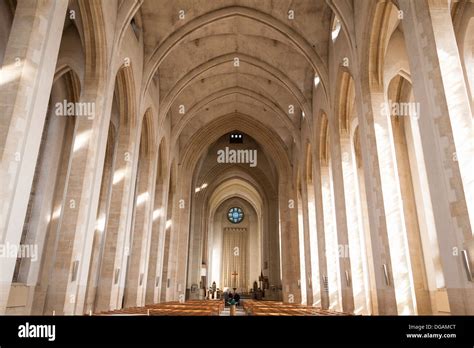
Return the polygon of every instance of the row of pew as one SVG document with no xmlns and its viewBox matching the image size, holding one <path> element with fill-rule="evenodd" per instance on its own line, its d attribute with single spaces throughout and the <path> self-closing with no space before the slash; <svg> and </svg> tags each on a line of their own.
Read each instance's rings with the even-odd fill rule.
<svg viewBox="0 0 474 348">
<path fill-rule="evenodd" d="M 98 315 L 132 315 L 137 316 L 137 315 L 160 316 L 218 316 L 224 309 L 224 303 L 221 301 L 193 300 L 192 301 L 180 302 L 168 302 L 144 306 L 145 307 L 135 307 L 105 312 L 102 312 Z"/>
<path fill-rule="evenodd" d="M 242 305 L 247 315 L 256 316 L 339 316 L 350 315 L 350 314 L 314 307 L 298 304 L 292 304 L 275 301 L 266 301 L 246 300 L 242 301 Z"/>
<path fill-rule="evenodd" d="M 98 313 L 97 315 L 127 315 L 138 316 L 142 315 L 155 316 L 219 316 L 224 309 L 224 302 L 212 300 L 192 300 L 184 302 L 168 302 L 144 306 L 145 307 L 136 307 Z M 241 305 L 247 315 L 252 316 L 332 316 L 351 315 L 349 314 L 308 306 L 297 304 L 292 304 L 275 301 L 260 301 L 249 299 L 241 300 Z"/>
</svg>

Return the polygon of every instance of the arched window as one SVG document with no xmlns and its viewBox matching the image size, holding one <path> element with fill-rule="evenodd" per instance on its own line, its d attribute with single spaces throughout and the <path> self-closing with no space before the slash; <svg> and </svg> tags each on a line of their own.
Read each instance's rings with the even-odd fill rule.
<svg viewBox="0 0 474 348">
<path fill-rule="evenodd" d="M 244 214 L 242 209 L 238 207 L 234 207 L 228 210 L 228 217 L 229 221 L 235 224 L 241 223 L 244 217 Z"/>
</svg>

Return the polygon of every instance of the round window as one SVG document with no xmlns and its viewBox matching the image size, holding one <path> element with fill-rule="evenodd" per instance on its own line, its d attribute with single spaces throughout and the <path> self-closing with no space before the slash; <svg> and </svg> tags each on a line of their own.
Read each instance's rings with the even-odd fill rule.
<svg viewBox="0 0 474 348">
<path fill-rule="evenodd" d="M 240 223 L 243 219 L 244 218 L 244 214 L 242 209 L 237 207 L 232 207 L 234 208 L 229 209 L 228 213 L 228 217 L 229 221 L 235 224 L 236 224 Z"/>
</svg>

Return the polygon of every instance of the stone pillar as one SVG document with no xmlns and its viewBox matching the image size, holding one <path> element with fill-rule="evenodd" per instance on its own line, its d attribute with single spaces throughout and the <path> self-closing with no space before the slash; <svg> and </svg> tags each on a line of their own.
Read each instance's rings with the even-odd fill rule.
<svg viewBox="0 0 474 348">
<path fill-rule="evenodd" d="M 357 112 L 359 119 L 359 124 L 362 158 L 365 180 L 365 185 L 370 227 L 375 284 L 377 289 L 377 302 L 378 314 L 383 315 L 392 315 L 397 314 L 397 305 L 392 270 L 393 270 L 391 258 L 387 226 L 388 222 L 386 216 L 382 191 L 382 184 L 380 166 L 374 126 L 374 116 L 372 112 L 372 102 L 370 94 L 368 76 L 359 76 L 358 66 L 354 64 L 354 78 L 355 84 Z"/>
<path fill-rule="evenodd" d="M 38 248 L 41 252 L 38 262 L 30 264 L 28 271 L 28 283 L 34 287 L 33 298 L 30 315 L 53 314 L 44 312 L 44 307 L 46 295 L 49 284 L 49 278 L 51 271 L 51 266 L 54 259 L 56 241 L 58 237 L 60 216 L 64 208 L 63 196 L 67 175 L 69 159 L 72 153 L 72 141 L 74 134 L 75 122 L 73 118 L 59 117 L 54 116 L 54 110 L 50 110 L 50 134 L 48 134 L 46 146 L 43 151 L 43 164 L 48 166 L 39 169 L 39 185 L 42 181 L 41 175 L 47 177 L 44 187 L 44 195 L 37 191 L 38 197 L 42 197 L 41 208 L 38 212 L 40 218 L 34 232 Z M 53 87 L 51 98 L 52 105 L 60 101 L 71 98 L 68 94 L 63 92 L 67 90 L 61 78 Z M 43 216 L 48 216 L 46 220 Z"/>
<path fill-rule="evenodd" d="M 100 274 L 97 293 L 96 311 L 106 311 L 121 308 L 120 287 L 121 282 L 124 278 L 126 270 L 123 264 L 126 259 L 125 246 L 125 241 L 127 233 L 131 227 L 131 220 L 135 182 L 132 174 L 133 164 L 133 154 L 135 153 L 136 141 L 136 128 L 133 122 L 119 128 L 118 139 L 112 184 L 112 190 L 105 235 L 105 245 L 101 263 Z"/>
<path fill-rule="evenodd" d="M 301 303 L 301 291 L 298 285 L 298 280 L 300 276 L 299 245 L 297 215 L 296 203 L 297 197 L 296 192 L 292 184 L 291 174 L 287 173 L 280 173 L 279 192 L 279 204 L 281 223 L 280 227 L 281 239 L 282 281 L 283 303 Z M 294 204 L 289 204 L 292 199 Z"/>
<path fill-rule="evenodd" d="M 155 186 L 155 192 L 152 221 L 152 229 L 150 243 L 150 257 L 148 261 L 148 276 L 145 303 L 150 304 L 157 303 L 159 298 L 159 292 L 161 281 L 160 273 L 160 268 L 163 251 L 163 246 L 165 222 L 166 218 L 165 213 L 166 201 L 165 203 L 166 194 L 165 196 L 166 183 L 163 173 L 157 173 L 157 178 Z M 163 161 L 163 158 L 159 157 L 157 161 Z"/>
<path fill-rule="evenodd" d="M 351 282 L 354 298 L 354 306 L 359 310 L 356 314 L 368 314 L 367 297 L 371 294 L 367 291 L 365 277 L 364 273 L 367 271 L 366 266 L 366 260 L 364 242 L 364 237 L 359 227 L 360 223 L 358 214 L 361 210 L 358 206 L 356 176 L 349 137 L 346 135 L 341 135 L 340 139 L 341 145 L 341 154 L 343 178 L 347 219 L 349 251 L 351 257 L 352 277 Z"/>
<path fill-rule="evenodd" d="M 3 62 L 0 85 L 0 107 L 2 114 L 0 118 L 0 183 L 0 242 L 4 244 L 19 245 L 37 159 L 56 63 L 68 2 L 64 0 L 37 1 L 33 0 L 19 0 Z M 0 314 L 5 314 L 16 258 L 14 257 L 0 259 Z"/>
<path fill-rule="evenodd" d="M 187 275 L 188 253 L 189 226 L 190 220 L 190 206 L 191 200 L 190 193 L 191 182 L 189 178 L 189 173 L 183 165 L 178 165 L 178 183 L 183 183 L 176 185 L 176 196 L 174 202 L 172 217 L 172 222 L 170 238 L 168 268 L 167 273 L 170 280 L 170 286 L 166 290 L 166 301 L 170 301 L 183 300 L 185 295 Z"/>
<path fill-rule="evenodd" d="M 306 288 L 306 299 L 307 305 L 311 306 L 314 302 L 313 293 L 313 287 L 311 255 L 310 236 L 310 225 L 308 213 L 308 204 L 307 185 L 307 181 L 306 172 L 303 171 L 303 174 L 301 175 L 302 185 L 301 201 L 302 205 L 301 209 L 303 217 L 304 237 L 304 244 L 305 266 Z M 303 157 L 303 161 L 305 160 Z"/>
<path fill-rule="evenodd" d="M 159 277 L 159 281 L 155 290 L 154 295 L 154 302 L 157 303 L 161 301 L 161 295 L 163 286 L 166 282 L 166 279 L 163 278 L 163 270 L 165 259 L 165 248 L 167 213 L 169 201 L 169 191 L 170 173 L 169 171 L 163 175 L 167 175 L 166 176 L 163 183 L 163 188 L 162 195 L 163 193 L 162 204 L 162 215 L 160 219 L 159 240 L 157 262 L 156 272 L 156 276 Z"/>
<path fill-rule="evenodd" d="M 95 310 L 95 306 L 97 290 L 100 277 L 100 269 L 103 257 L 105 242 L 105 235 L 107 228 L 109 213 L 110 201 L 113 184 L 113 177 L 115 157 L 116 153 L 117 139 L 113 125 L 110 123 L 103 173 L 100 195 L 99 206 L 97 213 L 97 221 L 94 236 L 90 269 L 88 279 L 88 284 L 85 303 L 84 312 L 88 313 Z"/>
<path fill-rule="evenodd" d="M 387 230 L 389 241 L 392 264 L 397 266 L 392 268 L 391 272 L 393 277 L 396 294 L 398 314 L 415 314 L 414 299 L 412 295 L 414 290 L 412 269 L 407 238 L 407 229 L 404 214 L 400 184 L 397 168 L 397 164 L 394 151 L 393 134 L 391 120 L 392 115 L 391 112 L 384 112 L 390 107 L 385 93 L 373 87 L 364 90 L 365 95 L 369 99 L 371 107 L 371 112 L 373 116 L 375 141 L 378 158 Z"/>
<path fill-rule="evenodd" d="M 46 312 L 50 313 L 54 310 L 58 314 L 79 314 L 83 313 L 92 248 L 104 161 L 113 95 L 114 85 L 107 77 L 108 72 L 104 66 L 96 66 L 94 71 L 88 70 L 86 65 L 86 77 L 80 100 L 81 105 L 92 111 L 91 115 L 76 116 L 76 126 L 64 198 L 65 203 L 60 222 L 60 230 L 46 302 Z"/>
<path fill-rule="evenodd" d="M 307 298 L 308 289 L 309 283 L 306 269 L 307 265 L 308 256 L 306 252 L 307 245 L 306 230 L 306 226 L 304 221 L 303 206 L 303 201 L 301 195 L 301 188 L 296 181 L 295 185 L 297 188 L 297 200 L 295 203 L 297 206 L 297 223 L 299 255 L 298 255 L 300 263 L 298 284 L 301 294 L 301 304 L 305 305 L 308 303 Z M 297 178 L 297 173 L 294 177 Z"/>
<path fill-rule="evenodd" d="M 397 117 L 392 120 L 392 133 L 397 162 L 398 174 L 403 201 L 405 224 L 406 225 L 407 237 L 413 277 L 413 288 L 416 300 L 415 314 L 423 315 L 432 314 L 427 281 L 426 267 L 423 258 L 423 251 L 420 231 L 419 216 L 421 207 L 416 205 L 412 173 L 416 173 L 417 162 L 413 163 L 413 155 L 416 151 L 408 146 L 409 128 L 405 128 L 409 126 L 410 119 L 405 117 Z M 405 99 L 400 99 L 399 102 Z M 414 119 L 413 122 L 418 122 Z"/>
<path fill-rule="evenodd" d="M 306 183 L 305 193 L 307 204 L 305 208 L 305 212 L 308 222 L 308 238 L 311 272 L 309 275 L 311 281 L 312 301 L 312 305 L 319 307 L 321 307 L 321 279 L 319 271 L 318 235 L 315 203 L 313 180 L 314 175 L 312 174 L 312 179 Z M 311 171 L 312 169 L 306 169 Z M 311 165 L 312 167 L 312 160 Z"/>
<path fill-rule="evenodd" d="M 169 269 L 169 265 L 171 258 L 171 250 L 170 246 L 171 242 L 171 235 L 174 228 L 176 231 L 176 226 L 174 226 L 174 218 L 178 203 L 177 187 L 176 183 L 177 179 L 176 174 L 176 166 L 173 161 L 170 171 L 167 190 L 168 194 L 167 206 L 165 214 L 166 218 L 166 221 L 163 238 L 163 252 L 161 270 L 161 279 L 160 301 L 163 302 L 168 301 L 168 294 L 171 281 Z"/>
<path fill-rule="evenodd" d="M 439 244 L 441 262 L 445 278 L 451 313 L 459 315 L 474 315 L 474 283 L 468 281 L 460 251 L 465 248 L 464 242 L 472 238 L 472 208 L 468 208 L 473 201 L 474 190 L 473 186 L 474 137 L 471 112 L 454 33 L 447 0 L 429 1 L 419 1 L 399 0 L 400 6 L 404 13 L 403 27 L 405 31 L 412 33 L 405 37 L 412 76 L 415 98 L 420 104 L 420 116 L 418 121 L 434 218 Z"/>
<path fill-rule="evenodd" d="M 373 254 L 371 240 L 371 229 L 369 221 L 369 213 L 367 204 L 365 178 L 360 147 L 360 136 L 359 128 L 355 128 L 350 139 L 351 143 L 352 163 L 356 176 L 355 180 L 356 188 L 357 212 L 360 219 L 358 227 L 362 234 L 365 240 L 362 246 L 366 260 L 366 265 L 368 293 L 366 298 L 369 310 L 369 314 L 378 314 L 377 290 L 376 286 L 374 265 L 373 258 Z"/>
<path fill-rule="evenodd" d="M 153 207 L 156 169 L 157 158 L 153 143 L 153 139 L 148 139 L 151 132 L 148 128 L 148 119 L 149 115 L 145 114 L 142 121 L 140 146 L 137 166 L 136 196 L 133 202 L 134 210 L 134 220 L 132 228 L 131 239 L 129 243 L 130 247 L 130 256 L 127 271 L 125 295 L 125 307 L 132 307 L 144 305 L 147 277 L 147 265 L 149 253 L 149 243 L 151 230 Z"/>
<path fill-rule="evenodd" d="M 340 262 L 337 235 L 337 230 L 336 219 L 334 209 L 333 187 L 331 177 L 331 170 L 327 162 L 321 164 L 321 182 L 322 204 L 324 220 L 325 248 L 325 253 L 324 255 L 327 261 L 327 285 L 329 293 L 329 308 L 338 311 L 342 311 L 343 303 L 342 305 L 341 281 Z"/>
<path fill-rule="evenodd" d="M 354 309 L 354 298 L 352 284 L 352 273 L 350 253 L 347 255 L 346 250 L 350 247 L 349 242 L 347 220 L 346 215 L 344 178 L 342 171 L 341 149 L 340 145 L 339 126 L 338 118 L 333 116 L 329 118 L 330 145 L 331 157 L 331 170 L 333 186 L 333 202 L 335 209 L 335 214 L 337 235 L 340 279 L 340 283 L 342 302 L 342 308 L 345 313 L 353 313 Z"/>
<path fill-rule="evenodd" d="M 319 279 L 321 299 L 321 308 L 325 309 L 329 309 L 329 294 L 326 280 L 328 275 L 327 267 L 325 234 L 324 215 L 322 193 L 321 168 L 319 155 L 319 146 L 316 146 L 313 155 L 313 160 L 314 174 L 313 178 L 315 199 L 315 210 L 317 229 L 317 246 L 318 252 L 319 274 Z"/>
<path fill-rule="evenodd" d="M 79 314 L 83 312 L 83 305 L 86 290 L 92 242 L 95 228 L 105 150 L 105 144 L 101 144 L 102 140 L 106 141 L 109 121 L 106 117 L 94 117 L 91 121 L 85 117 L 77 117 L 76 124 L 76 131 L 73 142 L 73 151 L 70 161 L 70 165 L 66 187 L 64 211 L 62 213 L 60 229 L 54 263 L 48 290 L 46 312 L 50 313 L 54 311 L 58 314 Z M 82 99 L 81 102 L 94 103 L 97 110 L 103 102 L 103 96 L 98 94 L 95 99 Z"/>
</svg>

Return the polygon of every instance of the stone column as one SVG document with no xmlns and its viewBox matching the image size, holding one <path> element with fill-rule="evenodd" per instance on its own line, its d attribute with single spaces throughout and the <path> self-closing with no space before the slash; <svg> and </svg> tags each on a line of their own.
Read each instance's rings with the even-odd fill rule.
<svg viewBox="0 0 474 348">
<path fill-rule="evenodd" d="M 62 212 L 60 229 L 52 274 L 48 291 L 46 312 L 50 313 L 54 311 L 58 314 L 78 314 L 83 312 L 83 304 L 87 282 L 92 242 L 95 228 L 105 150 L 105 144 L 109 123 L 107 117 L 94 117 L 91 121 L 85 117 L 77 117 L 76 124 L 76 131 L 73 142 L 73 152 L 71 156 L 66 187 L 64 212 Z M 103 95 L 99 92 L 94 99 L 82 99 L 81 102 L 94 103 L 97 110 L 103 102 Z"/>
<path fill-rule="evenodd" d="M 112 123 L 109 127 L 109 131 L 101 187 L 99 205 L 97 215 L 97 221 L 94 236 L 90 269 L 88 279 L 88 284 L 84 309 L 85 313 L 95 310 L 95 306 L 97 290 L 100 277 L 100 269 L 102 262 L 104 252 L 105 240 L 105 235 L 107 228 L 109 213 L 111 193 L 113 185 L 113 180 L 114 164 L 116 155 L 117 139 Z"/>
<path fill-rule="evenodd" d="M 297 188 L 297 200 L 295 203 L 297 207 L 297 223 L 299 255 L 298 255 L 300 263 L 299 272 L 298 286 L 300 290 L 301 294 L 301 304 L 305 305 L 308 303 L 307 299 L 308 287 L 309 283 L 308 282 L 306 269 L 307 263 L 307 257 L 306 248 L 307 246 L 306 233 L 303 210 L 303 202 L 300 191 L 301 187 L 298 187 L 298 183 L 294 183 Z M 295 174 L 295 178 L 298 176 Z"/>
<path fill-rule="evenodd" d="M 368 314 L 367 302 L 367 297 L 369 293 L 366 288 L 364 272 L 366 271 L 366 257 L 364 253 L 364 238 L 359 228 L 360 224 L 358 213 L 362 210 L 358 207 L 356 175 L 354 168 L 350 140 L 347 135 L 341 135 L 340 139 L 341 145 L 341 152 L 343 179 L 345 197 L 347 220 L 349 248 L 351 259 L 352 275 L 351 284 L 353 289 L 354 303 L 355 308 L 361 311 L 355 314 Z"/>
<path fill-rule="evenodd" d="M 319 146 L 316 146 L 313 152 L 313 160 L 314 174 L 313 179 L 315 199 L 315 210 L 317 229 L 317 244 L 318 252 L 319 274 L 319 279 L 321 299 L 321 308 L 325 309 L 329 309 L 329 296 L 327 284 L 324 280 L 327 279 L 328 274 L 327 267 L 326 250 L 325 231 L 324 218 L 322 192 L 321 169 L 319 154 Z"/>
<path fill-rule="evenodd" d="M 372 87 L 366 86 L 370 88 L 364 89 L 365 95 L 370 104 L 373 121 L 376 149 L 378 158 L 380 173 L 381 185 L 387 230 L 389 241 L 392 264 L 397 266 L 391 269 L 392 274 L 394 281 L 393 285 L 397 294 L 397 306 L 398 314 L 415 314 L 414 299 L 412 295 L 414 290 L 412 269 L 408 246 L 407 235 L 407 230 L 402 200 L 400 181 L 397 169 L 397 164 L 394 149 L 392 125 L 390 117 L 395 117 L 390 112 L 384 112 L 389 109 L 389 103 L 385 93 L 377 87 Z"/>
<path fill-rule="evenodd" d="M 162 214 L 160 221 L 159 234 L 160 232 L 159 240 L 156 272 L 156 276 L 159 277 L 159 281 L 155 290 L 154 295 L 154 302 L 157 303 L 161 301 L 161 296 L 163 285 L 167 281 L 163 277 L 163 270 L 165 259 L 165 245 L 166 229 L 167 215 L 169 200 L 169 192 L 170 172 L 168 171 L 165 178 L 163 183 Z"/>
<path fill-rule="evenodd" d="M 148 139 L 149 132 L 145 130 L 147 120 L 147 116 L 143 118 L 142 125 L 140 151 L 138 159 L 137 184 L 136 198 L 133 203 L 135 207 L 135 212 L 132 236 L 130 243 L 130 256 L 127 273 L 125 295 L 125 307 L 143 306 L 145 298 L 147 277 L 147 272 L 149 252 L 149 245 L 152 221 L 155 182 L 156 166 L 157 158 L 154 147 L 151 143 L 153 139 Z"/>
<path fill-rule="evenodd" d="M 340 265 L 341 261 L 339 257 L 339 252 L 337 236 L 337 230 L 336 219 L 334 209 L 333 187 L 331 177 L 331 169 L 328 165 L 328 163 L 324 163 L 321 166 L 321 182 L 322 204 L 324 220 L 325 248 L 325 257 L 327 261 L 327 286 L 329 293 L 329 308 L 338 311 L 342 311 L 341 277 L 343 276 L 340 271 Z"/>
<path fill-rule="evenodd" d="M 150 257 L 148 261 L 147 287 L 146 292 L 145 304 L 152 304 L 158 302 L 161 279 L 159 270 L 163 253 L 163 246 L 165 222 L 166 218 L 165 213 L 165 196 L 166 182 L 163 176 L 164 174 L 157 173 L 157 177 L 155 187 L 155 192 L 152 221 L 152 229 L 150 243 Z M 163 158 L 158 158 L 158 161 L 163 161 Z"/>
<path fill-rule="evenodd" d="M 280 227 L 281 239 L 282 281 L 283 303 L 301 303 L 301 291 L 298 286 L 298 280 L 300 276 L 299 247 L 298 229 L 296 204 L 297 198 L 296 192 L 292 184 L 291 174 L 287 173 L 280 173 L 279 194 L 279 204 L 281 223 Z M 291 199 L 294 204 L 289 204 Z"/>
<path fill-rule="evenodd" d="M 170 169 L 168 184 L 168 200 L 166 212 L 166 222 L 164 232 L 164 241 L 162 262 L 161 269 L 161 280 L 160 301 L 164 302 L 169 300 L 169 288 L 171 284 L 170 264 L 172 256 L 171 253 L 171 233 L 177 230 L 174 219 L 175 219 L 176 211 L 179 199 L 177 192 L 177 184 L 176 165 L 173 164 Z"/>
<path fill-rule="evenodd" d="M 119 128 L 118 139 L 112 184 L 112 190 L 104 242 L 105 245 L 101 263 L 100 275 L 97 292 L 96 311 L 104 311 L 113 310 L 121 307 L 121 300 L 119 295 L 121 282 L 124 278 L 126 270 L 122 265 L 126 258 L 125 251 L 125 241 L 127 233 L 131 227 L 131 220 L 135 182 L 133 175 L 133 154 L 135 153 L 136 141 L 136 127 L 130 123 Z"/>
<path fill-rule="evenodd" d="M 95 228 L 107 139 L 114 88 L 113 79 L 106 79 L 109 72 L 104 65 L 96 66 L 94 71 L 89 70 L 86 65 L 86 78 L 79 103 L 87 109 L 94 111 L 89 115 L 76 116 L 76 127 L 73 142 L 73 148 L 70 160 L 64 199 L 65 205 L 61 216 L 59 237 L 50 280 L 46 304 L 46 312 L 50 313 L 54 310 L 58 314 L 82 314 L 83 310 L 92 249 L 92 245 Z"/>
<path fill-rule="evenodd" d="M 308 203 L 305 208 L 305 212 L 308 222 L 308 239 L 311 270 L 310 274 L 312 297 L 312 305 L 319 307 L 321 306 L 321 280 L 319 268 L 318 236 L 317 228 L 316 209 L 315 204 L 313 179 L 306 184 L 306 189 L 305 193 L 307 202 Z M 313 173 L 311 178 L 314 178 Z M 311 165 L 312 167 L 312 160 Z"/>
<path fill-rule="evenodd" d="M 374 126 L 374 116 L 372 112 L 372 103 L 369 86 L 368 76 L 359 76 L 358 66 L 353 64 L 355 85 L 357 113 L 359 118 L 359 125 L 363 166 L 364 170 L 366 195 L 369 217 L 373 263 L 375 274 L 375 280 L 377 291 L 377 302 L 378 314 L 383 315 L 392 315 L 397 314 L 397 303 L 396 301 L 389 241 L 386 215 L 382 191 L 382 184 L 379 157 L 377 151 L 377 145 Z"/>
<path fill-rule="evenodd" d="M 474 136 L 470 106 L 450 14 L 449 4 L 448 0 L 426 1 L 399 0 L 400 6 L 404 14 L 403 24 L 405 32 L 411 32 L 405 37 L 412 76 L 415 98 L 420 104 L 419 126 L 433 213 L 439 244 L 441 262 L 445 278 L 451 313 L 461 315 L 474 315 L 474 283 L 468 281 L 463 264 L 461 250 L 465 249 L 464 242 L 472 238 L 472 207 L 474 191 L 473 184 Z"/>
<path fill-rule="evenodd" d="M 301 201 L 302 205 L 301 210 L 302 210 L 304 231 L 304 244 L 305 266 L 306 288 L 307 305 L 311 306 L 314 302 L 313 293 L 313 288 L 311 256 L 310 233 L 310 225 L 308 213 L 308 205 L 307 184 L 307 180 L 306 173 L 304 170 L 301 175 L 302 185 Z M 304 169 L 307 166 L 303 166 Z M 305 161 L 304 157 L 302 160 Z"/>
<path fill-rule="evenodd" d="M 0 153 L 1 157 L 0 172 L 0 241 L 4 244 L 19 245 L 37 159 L 56 63 L 68 2 L 64 0 L 37 1 L 33 0 L 19 0 L 3 62 L 0 84 L 0 107 L 2 114 L 0 118 Z M 0 314 L 5 313 L 16 259 L 16 257 L 1 258 L 0 263 Z"/>
<path fill-rule="evenodd" d="M 338 248 L 341 296 L 342 298 L 342 308 L 345 313 L 353 313 L 354 309 L 354 298 L 352 284 L 351 254 L 345 251 L 350 247 L 349 243 L 347 219 L 346 215 L 344 179 L 342 169 L 341 151 L 338 118 L 332 115 L 329 119 L 330 144 L 331 158 L 331 170 L 333 185 L 333 193 L 335 212 Z"/>
<path fill-rule="evenodd" d="M 183 300 L 185 295 L 186 288 L 188 257 L 188 246 L 190 219 L 191 203 L 191 181 L 189 168 L 185 167 L 181 164 L 178 164 L 178 178 L 176 188 L 176 195 L 174 201 L 169 249 L 168 272 L 168 277 L 170 280 L 170 285 L 166 292 L 166 300 L 169 301 Z"/>
</svg>

